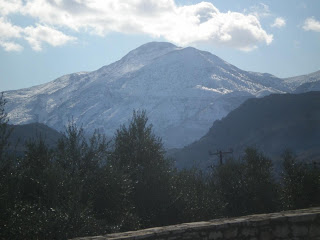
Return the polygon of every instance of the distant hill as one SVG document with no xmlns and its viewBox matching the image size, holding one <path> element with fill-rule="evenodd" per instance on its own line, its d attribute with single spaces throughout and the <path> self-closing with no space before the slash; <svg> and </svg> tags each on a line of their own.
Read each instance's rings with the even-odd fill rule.
<svg viewBox="0 0 320 240">
<path fill-rule="evenodd" d="M 31 124 L 17 125 L 10 125 L 13 129 L 9 139 L 10 145 L 10 151 L 19 152 L 17 153 L 22 154 L 25 150 L 25 146 L 26 142 L 39 139 L 41 137 L 49 147 L 54 147 L 56 144 L 59 138 L 62 137 L 62 134 L 55 130 L 49 127 L 44 124 L 38 123 L 29 123 Z"/>
<path fill-rule="evenodd" d="M 283 79 L 285 83 L 287 83 L 291 90 L 295 92 L 300 93 L 308 91 L 317 91 L 319 90 L 320 75 L 320 71 L 317 71 L 312 73 L 304 75 L 287 78 L 285 78 Z M 318 84 L 317 86 L 313 85 L 314 82 L 318 82 Z M 317 87 L 318 89 L 312 88 L 312 86 Z M 306 88 L 307 85 L 310 88 Z M 304 86 L 304 87 L 301 86 L 305 85 Z"/>
<path fill-rule="evenodd" d="M 296 88 L 294 92 L 297 93 L 302 93 L 312 91 L 320 91 L 320 73 L 319 75 L 319 79 L 318 81 L 310 82 L 303 83 L 303 84 Z"/>
<path fill-rule="evenodd" d="M 204 168 L 217 161 L 217 157 L 209 156 L 208 151 L 226 150 L 233 149 L 235 158 L 240 156 L 245 148 L 249 146 L 256 147 L 268 156 L 280 156 L 285 149 L 291 149 L 296 155 L 310 159 L 320 159 L 320 92 L 309 92 L 301 94 L 275 94 L 260 98 L 250 99 L 246 101 L 236 109 L 232 111 L 223 119 L 215 121 L 213 125 L 207 134 L 199 140 L 180 150 L 175 150 L 168 154 L 175 159 L 178 167 L 190 167 L 193 165 Z"/>
</svg>

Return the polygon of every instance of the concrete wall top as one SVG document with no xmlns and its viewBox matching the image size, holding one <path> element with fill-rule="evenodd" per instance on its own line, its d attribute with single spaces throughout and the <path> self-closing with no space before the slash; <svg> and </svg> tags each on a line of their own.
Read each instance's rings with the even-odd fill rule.
<svg viewBox="0 0 320 240">
<path fill-rule="evenodd" d="M 207 221 L 186 223 L 175 225 L 145 229 L 136 231 L 110 234 L 103 236 L 86 237 L 76 238 L 75 240 L 125 240 L 144 239 L 157 240 L 192 239 L 206 239 L 210 240 L 221 239 L 292 239 L 320 239 L 320 207 L 313 208 L 294 210 L 275 213 L 250 215 L 239 217 L 218 219 Z"/>
</svg>

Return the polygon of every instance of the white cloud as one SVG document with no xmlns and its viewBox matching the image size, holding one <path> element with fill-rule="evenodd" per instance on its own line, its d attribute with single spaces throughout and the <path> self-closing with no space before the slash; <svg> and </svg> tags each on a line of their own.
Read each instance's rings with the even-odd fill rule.
<svg viewBox="0 0 320 240">
<path fill-rule="evenodd" d="M 37 24 L 37 27 L 29 26 L 24 28 L 14 25 L 5 19 L 0 17 L 0 46 L 4 48 L 5 51 L 20 51 L 24 48 L 22 46 L 13 42 L 14 39 L 23 39 L 29 42 L 29 43 L 34 50 L 38 51 L 42 50 L 42 43 L 44 42 L 53 46 L 60 46 L 65 44 L 76 39 L 74 37 L 68 36 L 61 32 L 55 29 L 45 26 Z"/>
<path fill-rule="evenodd" d="M 22 46 L 18 44 L 13 42 L 13 39 L 16 39 L 21 37 L 22 28 L 19 27 L 12 24 L 8 21 L 2 17 L 0 17 L 0 46 L 6 51 L 20 51 L 24 48 Z"/>
<path fill-rule="evenodd" d="M 313 31 L 320 32 L 320 21 L 317 20 L 313 17 L 309 18 L 307 18 L 304 23 L 303 28 L 304 30 L 309 31 Z"/>
<path fill-rule="evenodd" d="M 249 10 L 245 10 L 245 12 L 249 12 L 252 15 L 256 16 L 257 18 L 261 18 L 270 16 L 271 15 L 270 11 L 269 6 L 263 3 L 260 3 L 250 7 Z"/>
<path fill-rule="evenodd" d="M 255 14 L 251 13 L 247 14 L 236 12 L 220 12 L 212 3 L 206 2 L 184 6 L 179 6 L 172 0 L 57 0 L 29 0 L 22 5 L 16 12 L 35 19 L 38 23 L 37 27 L 30 26 L 25 29 L 26 39 L 35 50 L 41 50 L 41 43 L 45 42 L 54 46 L 61 45 L 74 39 L 57 30 L 69 28 L 74 31 L 100 35 L 104 36 L 110 32 L 119 32 L 127 34 L 135 33 L 142 34 L 146 34 L 155 37 L 161 37 L 179 45 L 188 45 L 199 42 L 206 42 L 217 45 L 222 45 L 247 51 L 255 48 L 260 44 L 271 44 L 273 36 L 267 33 L 262 27 L 259 21 L 259 17 L 269 15 L 269 9 L 267 5 L 261 4 Z M 50 25 L 50 30 L 43 28 L 49 28 Z"/>
<path fill-rule="evenodd" d="M 274 22 L 275 23 L 271 24 L 271 27 L 281 28 L 285 26 L 286 24 L 286 22 L 284 18 L 278 17 L 277 17 Z"/>
<path fill-rule="evenodd" d="M 4 50 L 9 52 L 10 51 L 19 51 L 23 50 L 23 47 L 20 45 L 13 42 L 8 42 L 0 40 L 0 47 L 1 45 L 4 49 Z"/>
<path fill-rule="evenodd" d="M 19 11 L 19 10 L 22 6 L 22 1 L 20 0 L 0 0 L 0 14 L 4 16 L 5 16 L 11 13 L 15 13 Z"/>
<path fill-rule="evenodd" d="M 55 29 L 51 28 L 47 26 L 39 25 L 35 26 L 37 27 L 26 27 L 24 30 L 25 38 L 29 43 L 33 49 L 37 51 L 41 51 L 42 49 L 42 43 L 44 42 L 53 46 L 60 46 L 65 44 L 68 42 L 73 41 L 76 39 L 74 37 L 68 36 L 61 32 Z"/>
<path fill-rule="evenodd" d="M 18 26 L 16 26 L 12 24 L 8 21 L 2 17 L 0 17 L 0 39 L 21 38 L 21 34 L 22 28 Z"/>
</svg>

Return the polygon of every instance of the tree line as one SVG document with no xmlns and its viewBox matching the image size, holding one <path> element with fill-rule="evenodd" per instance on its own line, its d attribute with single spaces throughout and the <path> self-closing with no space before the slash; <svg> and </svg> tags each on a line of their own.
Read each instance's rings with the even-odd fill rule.
<svg viewBox="0 0 320 240">
<path fill-rule="evenodd" d="M 296 160 L 292 153 L 286 151 L 282 157 L 282 169 L 280 175 L 276 176 L 272 162 L 255 148 L 247 148 L 242 159 L 228 159 L 223 165 L 217 166 L 205 172 L 195 168 L 178 171 L 174 166 L 173 161 L 165 157 L 165 152 L 161 139 L 154 134 L 145 111 L 134 111 L 130 124 L 120 126 L 111 142 L 107 141 L 105 136 L 96 131 L 88 140 L 82 128 L 71 122 L 66 128 L 63 136 L 52 150 L 47 146 L 43 138 L 27 142 L 24 157 L 17 157 L 7 151 L 10 132 L 7 115 L 4 110 L 5 100 L 0 95 L 0 239 L 66 239 L 82 236 L 97 235 L 186 222 L 207 220 L 215 218 L 237 216 L 256 213 L 265 213 L 290 209 L 303 208 L 320 205 L 320 169 L 309 164 Z"/>
</svg>

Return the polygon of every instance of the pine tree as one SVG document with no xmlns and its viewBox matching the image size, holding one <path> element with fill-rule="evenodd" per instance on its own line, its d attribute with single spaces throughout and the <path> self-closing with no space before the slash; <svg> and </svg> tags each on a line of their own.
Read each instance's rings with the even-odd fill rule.
<svg viewBox="0 0 320 240">
<path fill-rule="evenodd" d="M 117 131 L 115 136 L 114 145 L 113 161 L 115 166 L 128 175 L 133 184 L 133 188 L 132 199 L 138 215 L 141 219 L 141 227 L 160 225 L 167 221 L 165 212 L 166 208 L 170 203 L 170 192 L 171 162 L 165 158 L 164 153 L 165 153 L 161 139 L 154 134 L 152 130 L 152 125 L 148 125 L 148 119 L 145 111 L 134 111 L 132 119 L 128 127 L 122 125 Z"/>
</svg>

